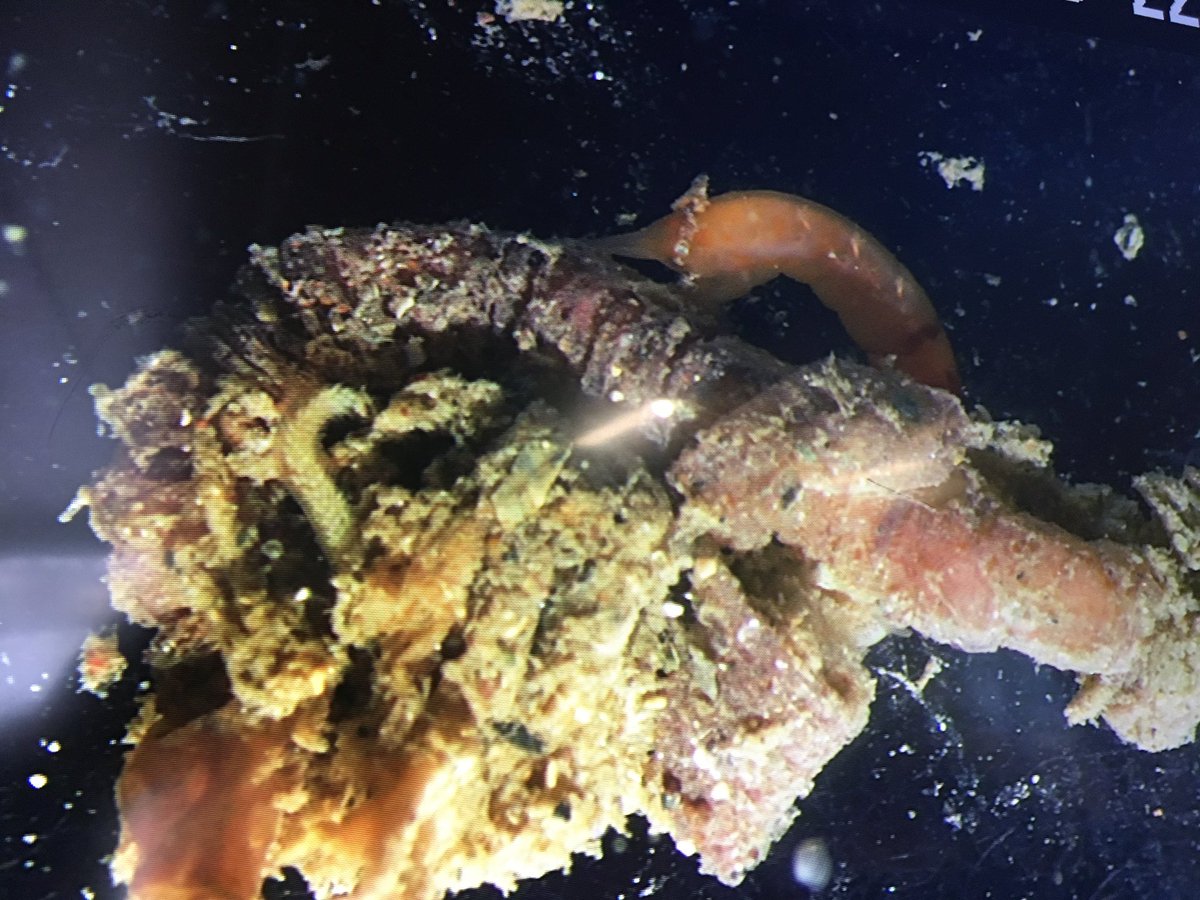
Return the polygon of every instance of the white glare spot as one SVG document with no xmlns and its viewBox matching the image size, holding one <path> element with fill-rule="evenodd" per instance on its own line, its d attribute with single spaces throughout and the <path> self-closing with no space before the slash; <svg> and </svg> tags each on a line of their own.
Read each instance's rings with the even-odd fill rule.
<svg viewBox="0 0 1200 900">
<path fill-rule="evenodd" d="M 39 790 L 48 784 L 48 777 L 41 773 L 36 773 L 29 776 L 27 780 L 31 787 Z"/>
<path fill-rule="evenodd" d="M 659 398 L 650 402 L 650 409 L 653 415 L 661 419 L 666 419 L 671 417 L 675 411 L 675 405 L 672 400 L 665 398 Z"/>
</svg>

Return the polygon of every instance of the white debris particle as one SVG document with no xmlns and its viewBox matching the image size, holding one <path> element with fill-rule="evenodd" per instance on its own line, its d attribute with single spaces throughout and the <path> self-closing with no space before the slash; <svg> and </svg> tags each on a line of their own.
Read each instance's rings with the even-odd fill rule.
<svg viewBox="0 0 1200 900">
<path fill-rule="evenodd" d="M 22 840 L 25 844 L 29 845 L 33 845 L 38 839 L 38 835 L 34 833 L 27 833 L 22 835 Z"/>
<path fill-rule="evenodd" d="M 303 62 L 294 64 L 293 67 L 298 70 L 306 70 L 314 72 L 320 71 L 332 62 L 332 56 L 328 54 L 318 59 L 308 56 Z"/>
<path fill-rule="evenodd" d="M 496 15 L 503 17 L 509 24 L 519 21 L 541 21 L 550 22 L 558 20 L 562 16 L 564 9 L 564 0 L 497 0 L 495 8 Z"/>
<path fill-rule="evenodd" d="M 917 154 L 921 165 L 926 167 L 933 166 L 950 190 L 964 183 L 969 185 L 973 191 L 982 191 L 985 183 L 985 164 L 982 159 L 972 156 L 950 157 L 936 151 L 922 151 Z"/>
<path fill-rule="evenodd" d="M 48 784 L 48 780 L 47 776 L 41 773 L 34 773 L 29 776 L 27 780 L 31 787 L 39 790 Z"/>
<path fill-rule="evenodd" d="M 920 675 L 915 681 L 907 677 L 903 672 L 886 669 L 877 670 L 880 674 L 890 678 L 909 692 L 912 697 L 919 701 L 923 700 L 923 693 L 930 683 L 945 667 L 941 657 L 931 656 L 926 662 Z M 913 752 L 911 746 L 906 743 L 899 748 L 900 752 L 909 753 Z"/>
<path fill-rule="evenodd" d="M 1010 808 L 1014 808 L 1018 806 L 1025 800 L 1029 799 L 1032 795 L 1030 785 L 1024 782 L 1018 782 L 1001 789 L 997 797 L 997 806 L 1005 806 Z"/>
<path fill-rule="evenodd" d="M 806 839 L 796 846 L 792 856 L 792 868 L 795 881 L 814 893 L 822 891 L 828 886 L 833 874 L 833 863 L 824 839 L 816 837 Z"/>
<path fill-rule="evenodd" d="M 1113 236 L 1113 240 L 1124 258 L 1128 261 L 1132 261 L 1138 255 L 1145 243 L 1145 234 L 1136 216 L 1131 213 L 1125 213 L 1123 223 L 1116 231 Z"/>
</svg>

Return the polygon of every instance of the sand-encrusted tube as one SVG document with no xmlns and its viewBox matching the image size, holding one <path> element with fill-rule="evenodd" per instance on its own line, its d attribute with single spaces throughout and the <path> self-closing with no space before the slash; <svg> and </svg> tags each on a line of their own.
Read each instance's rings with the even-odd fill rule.
<svg viewBox="0 0 1200 900">
<path fill-rule="evenodd" d="M 895 373 L 834 361 L 797 369 L 686 318 L 678 295 L 584 251 L 461 225 L 307 231 L 274 250 L 258 249 L 241 282 L 253 305 L 230 307 L 197 332 L 201 355 L 157 354 L 121 389 L 96 395 L 122 447 L 115 464 L 79 493 L 98 535 L 114 545 L 108 580 L 115 605 L 160 633 L 152 660 L 163 691 L 147 696 L 118 794 L 124 820 L 114 871 L 135 898 L 251 900 L 262 878 L 288 865 L 305 875 L 318 896 L 439 898 L 489 881 L 505 890 L 597 848 L 600 836 L 640 811 L 725 882 L 736 883 L 765 856 L 824 764 L 864 726 L 873 685 L 862 655 L 888 631 L 909 627 L 972 650 L 1009 646 L 1085 677 L 1072 720 L 1106 717 L 1124 738 L 1154 749 L 1191 740 L 1200 711 L 1197 610 L 1186 566 L 1195 564 L 1195 491 L 1180 484 L 1158 485 L 1159 521 L 1078 502 L 1033 458 L 1009 460 L 1019 432 L 967 414 L 956 398 Z M 596 420 L 638 410 L 658 400 L 685 414 L 630 419 L 651 442 L 586 440 Z M 1097 532 L 1126 535 L 1125 543 L 1083 537 Z"/>
</svg>

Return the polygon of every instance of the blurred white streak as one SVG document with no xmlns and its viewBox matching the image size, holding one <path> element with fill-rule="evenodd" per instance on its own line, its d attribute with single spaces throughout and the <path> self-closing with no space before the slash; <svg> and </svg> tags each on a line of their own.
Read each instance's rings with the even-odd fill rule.
<svg viewBox="0 0 1200 900">
<path fill-rule="evenodd" d="M 52 689 L 59 689 L 64 678 L 73 682 L 81 643 L 89 632 L 114 619 L 103 580 L 104 556 L 96 554 L 84 556 L 19 554 L 0 557 L 0 724 L 10 726 L 17 717 L 31 713 Z"/>
<path fill-rule="evenodd" d="M 614 440 L 656 419 L 663 420 L 675 414 L 677 407 L 672 400 L 665 398 L 656 398 L 626 412 L 617 415 L 604 424 L 581 435 L 574 441 L 577 447 L 594 447 Z"/>
</svg>

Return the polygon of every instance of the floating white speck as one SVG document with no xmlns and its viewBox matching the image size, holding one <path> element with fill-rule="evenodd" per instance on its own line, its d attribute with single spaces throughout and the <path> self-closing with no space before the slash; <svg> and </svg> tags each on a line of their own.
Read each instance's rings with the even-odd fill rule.
<svg viewBox="0 0 1200 900">
<path fill-rule="evenodd" d="M 29 776 L 27 780 L 31 787 L 39 790 L 48 784 L 48 777 L 41 773 L 36 773 Z"/>
</svg>

